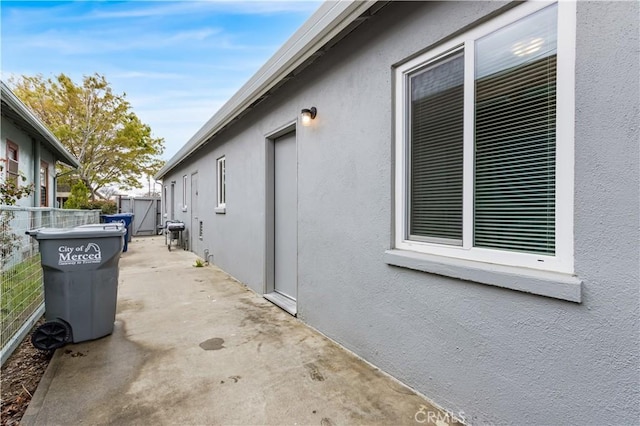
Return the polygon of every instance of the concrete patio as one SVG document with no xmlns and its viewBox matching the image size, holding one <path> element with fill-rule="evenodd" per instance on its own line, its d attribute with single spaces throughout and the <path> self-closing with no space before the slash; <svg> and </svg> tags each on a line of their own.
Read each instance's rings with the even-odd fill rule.
<svg viewBox="0 0 640 426">
<path fill-rule="evenodd" d="M 85 424 L 308 424 L 322 425 L 369 424 L 446 424 L 447 417 L 414 392 L 363 361 L 254 293 L 215 266 L 194 267 L 196 255 L 180 250 L 167 251 L 163 237 L 135 238 L 121 258 L 118 309 L 114 333 L 102 339 L 67 346 L 57 351 L 22 421 L 24 425 Z"/>
</svg>

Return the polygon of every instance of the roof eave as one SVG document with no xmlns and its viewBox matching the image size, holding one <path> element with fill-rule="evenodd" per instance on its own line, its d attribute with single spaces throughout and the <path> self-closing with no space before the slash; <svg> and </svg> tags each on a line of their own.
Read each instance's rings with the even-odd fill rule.
<svg viewBox="0 0 640 426">
<path fill-rule="evenodd" d="M 43 140 L 54 153 L 58 155 L 58 160 L 72 167 L 76 168 L 80 167 L 78 160 L 65 149 L 61 143 L 51 132 L 8 87 L 4 82 L 0 81 L 0 93 L 2 98 L 10 108 L 18 114 L 20 118 L 33 127 L 41 136 Z"/>
<path fill-rule="evenodd" d="M 160 180 L 179 164 L 209 141 L 213 136 L 237 117 L 281 81 L 377 2 L 376 0 L 357 1 L 328 1 L 322 4 L 319 8 L 285 44 L 219 109 L 160 170 L 153 178 Z"/>
</svg>

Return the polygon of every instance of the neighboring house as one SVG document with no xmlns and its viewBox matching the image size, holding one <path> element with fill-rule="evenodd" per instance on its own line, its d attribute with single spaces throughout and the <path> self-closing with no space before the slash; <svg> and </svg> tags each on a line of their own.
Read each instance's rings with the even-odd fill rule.
<svg viewBox="0 0 640 426">
<path fill-rule="evenodd" d="M 17 206 L 30 207 L 56 207 L 56 163 L 60 162 L 75 168 L 79 167 L 78 161 L 63 147 L 61 143 L 51 132 L 16 96 L 4 82 L 0 82 L 1 102 L 0 153 L 0 179 L 19 179 L 20 174 L 27 178 L 25 185 L 34 184 L 34 191 L 31 196 L 22 199 L 17 202 Z"/>
<path fill-rule="evenodd" d="M 165 218 L 185 221 L 190 248 L 300 319 L 469 422 L 527 424 L 636 424 L 640 418 L 639 333 L 639 4 L 635 2 L 490 2 L 327 2 L 180 150 L 155 177 L 163 179 Z"/>
</svg>

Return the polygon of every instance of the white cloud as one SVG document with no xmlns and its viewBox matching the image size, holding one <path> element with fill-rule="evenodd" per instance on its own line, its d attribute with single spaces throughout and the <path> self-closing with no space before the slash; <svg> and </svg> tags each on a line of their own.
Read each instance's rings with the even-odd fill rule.
<svg viewBox="0 0 640 426">
<path fill-rule="evenodd" d="M 252 15 L 261 14 L 290 13 L 311 13 L 317 9 L 321 1 L 309 0 L 275 1 L 258 0 L 246 1 L 231 0 L 215 1 L 202 1 L 158 2 L 139 2 L 134 10 L 129 4 L 126 9 L 116 10 L 102 10 L 92 12 L 86 15 L 84 19 L 119 19 L 187 15 L 197 13 L 210 13 L 214 12 Z"/>
<path fill-rule="evenodd" d="M 2 4 L 2 76 L 43 74 L 45 78 L 64 73 L 79 83 L 84 75 L 97 73 L 104 75 L 116 93 L 125 92 L 133 110 L 143 122 L 150 126 L 155 137 L 163 137 L 167 143 L 164 158 L 172 157 L 268 58 L 300 23 L 318 7 L 319 1 L 160 1 L 100 2 L 75 2 L 35 4 L 26 8 Z"/>
<path fill-rule="evenodd" d="M 165 107 L 153 108 L 135 108 L 136 113 L 141 120 L 151 126 L 153 137 L 163 137 L 165 141 L 165 152 L 162 157 L 169 160 L 204 124 L 224 103 L 227 99 L 214 99 L 209 101 L 196 101 L 192 103 L 183 103 L 167 105 Z"/>
<path fill-rule="evenodd" d="M 8 35 L 3 37 L 3 50 L 12 46 L 18 46 L 22 49 L 26 48 L 43 50 L 48 55 L 78 56 L 83 55 L 104 55 L 109 53 L 147 51 L 160 51 L 170 48 L 176 48 L 181 50 L 185 53 L 191 51 L 205 52 L 238 51 L 253 52 L 273 52 L 279 47 L 271 44 L 262 45 L 258 43 L 245 44 L 235 42 L 233 35 L 224 33 L 221 29 L 202 29 L 193 31 L 185 31 L 174 33 L 144 31 L 144 34 L 131 34 L 124 36 L 118 31 L 99 32 L 101 31 L 66 33 L 52 30 L 40 33 L 34 32 L 17 36 Z"/>
<path fill-rule="evenodd" d="M 185 78 L 185 76 L 177 73 L 162 72 L 144 71 L 139 71 L 131 70 L 129 71 L 123 71 L 119 73 L 118 72 L 110 74 L 110 79 L 180 79 Z"/>
<path fill-rule="evenodd" d="M 172 43 L 188 41 L 193 40 L 201 41 L 206 39 L 213 35 L 222 34 L 222 29 L 206 28 L 201 29 L 188 31 L 184 31 L 173 34 L 165 41 L 168 43 Z"/>
<path fill-rule="evenodd" d="M 141 18 L 170 17 L 176 18 L 181 16 L 217 13 L 226 13 L 240 15 L 262 15 L 298 13 L 308 15 L 317 9 L 322 2 L 321 0 L 294 0 L 286 1 L 248 0 L 162 0 L 158 1 L 137 0 L 124 2 L 97 1 L 63 2 L 50 4 L 41 8 L 18 8 L 4 3 L 2 9 L 3 21 L 10 21 L 26 29 L 43 24 L 47 25 L 53 22 L 60 24 L 74 24 L 92 21 L 101 21 L 119 19 L 137 19 Z"/>
<path fill-rule="evenodd" d="M 51 54 L 55 53 L 66 55 L 102 54 L 112 52 L 161 50 L 170 47 L 181 46 L 185 48 L 192 48 L 198 45 L 210 50 L 223 49 L 244 49 L 248 46 L 234 44 L 228 35 L 218 28 L 203 28 L 192 30 L 174 32 L 164 31 L 151 31 L 142 29 L 130 31 L 125 33 L 118 28 L 108 29 L 110 30 L 74 31 L 47 30 L 39 33 L 35 31 L 28 34 L 12 35 L 5 36 L 4 45 L 18 45 L 24 48 L 34 48 L 46 50 Z M 260 48 L 260 46 L 249 46 L 253 48 Z"/>
</svg>

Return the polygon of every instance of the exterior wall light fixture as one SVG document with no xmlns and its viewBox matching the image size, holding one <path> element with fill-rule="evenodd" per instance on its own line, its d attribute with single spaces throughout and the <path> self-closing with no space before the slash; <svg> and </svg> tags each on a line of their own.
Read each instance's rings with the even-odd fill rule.
<svg viewBox="0 0 640 426">
<path fill-rule="evenodd" d="M 310 125 L 312 120 L 315 119 L 316 115 L 317 115 L 317 111 L 316 107 L 312 107 L 309 109 L 302 109 L 301 114 L 301 122 L 303 126 L 308 126 Z"/>
</svg>

